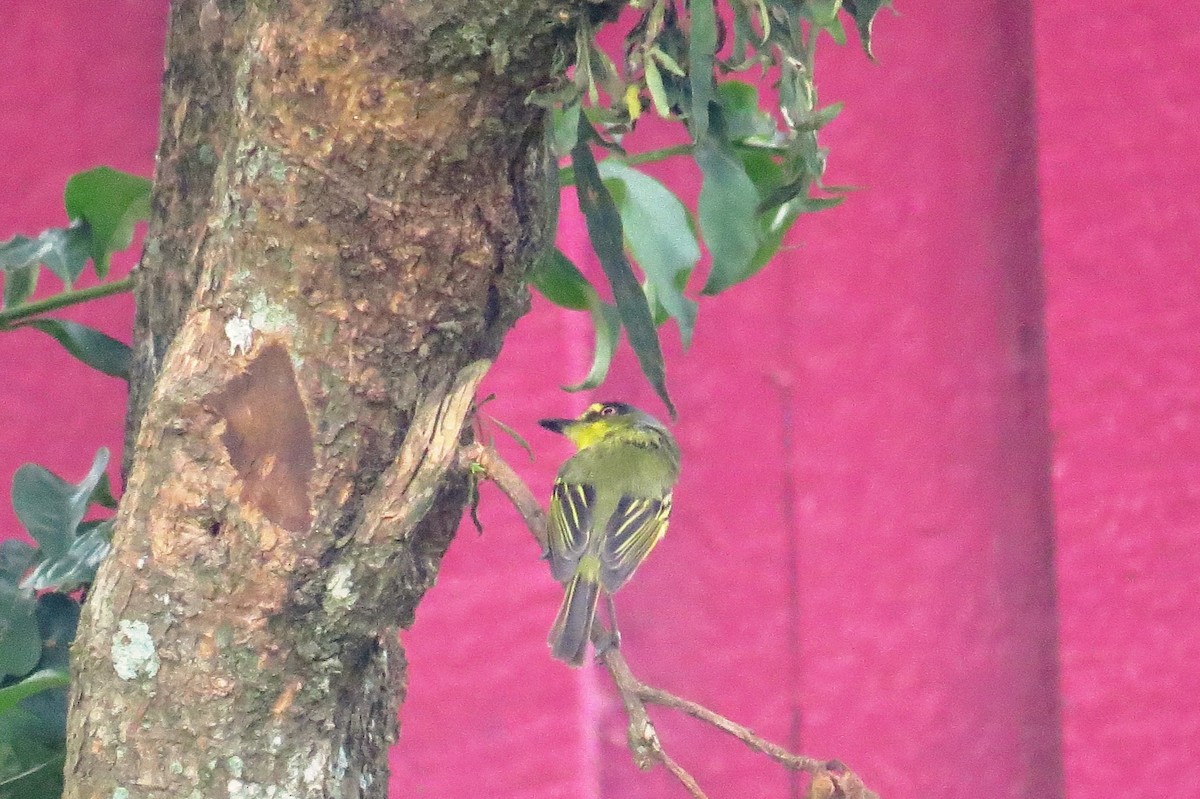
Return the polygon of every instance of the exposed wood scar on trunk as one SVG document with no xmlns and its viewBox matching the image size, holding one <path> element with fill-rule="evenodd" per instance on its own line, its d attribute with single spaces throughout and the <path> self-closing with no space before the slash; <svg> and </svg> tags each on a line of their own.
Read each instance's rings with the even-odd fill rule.
<svg viewBox="0 0 1200 799">
<path fill-rule="evenodd" d="M 221 436 L 230 461 L 243 483 L 240 495 L 241 502 L 258 508 L 270 521 L 291 532 L 305 532 L 313 522 L 309 486 L 315 464 L 312 430 L 298 388 L 289 355 L 282 345 L 271 342 L 249 365 L 246 372 L 229 381 L 224 390 L 207 398 L 207 403 L 226 420 L 226 430 Z"/>
</svg>

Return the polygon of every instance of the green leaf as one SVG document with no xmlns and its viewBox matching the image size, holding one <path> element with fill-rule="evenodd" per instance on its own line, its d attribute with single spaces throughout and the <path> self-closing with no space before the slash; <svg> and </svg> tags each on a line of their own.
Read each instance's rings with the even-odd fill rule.
<svg viewBox="0 0 1200 799">
<path fill-rule="evenodd" d="M 595 80 L 608 96 L 610 102 L 618 102 L 623 98 L 625 86 L 614 64 L 605 51 L 597 46 L 593 46 L 588 48 L 591 61 L 591 72 Z"/>
<path fill-rule="evenodd" d="M 751 148 L 745 148 L 740 150 L 738 154 L 742 162 L 743 168 L 753 184 L 760 198 L 768 196 L 783 183 L 783 169 L 770 152 Z"/>
<path fill-rule="evenodd" d="M 101 476 L 101 477 L 90 498 L 90 503 L 112 510 L 116 509 L 119 503 L 118 499 L 113 495 L 110 480 L 106 471 Z"/>
<path fill-rule="evenodd" d="M 129 346 L 101 332 L 73 321 L 40 317 L 20 324 L 37 329 L 53 337 L 73 356 L 87 365 L 105 374 L 128 380 L 131 357 L 131 350 Z"/>
<path fill-rule="evenodd" d="M 0 715 L 0 797 L 7 799 L 59 799 L 62 793 L 63 769 L 65 754 L 65 739 L 51 726 L 23 707 L 18 707 Z"/>
<path fill-rule="evenodd" d="M 616 307 L 601 300 L 592 285 L 562 252 L 556 249 L 544 255 L 533 271 L 531 281 L 542 294 L 557 305 L 574 310 L 587 310 L 591 314 L 595 338 L 592 363 L 588 373 L 579 383 L 563 387 L 569 391 L 589 390 L 600 385 L 606 376 L 619 340 L 621 325 L 619 313 Z M 508 429 L 495 420 L 502 429 Z"/>
<path fill-rule="evenodd" d="M 802 199 L 812 183 L 807 177 L 803 175 L 787 183 L 782 183 L 764 195 L 760 192 L 759 212 L 770 215 L 780 207 L 796 200 Z"/>
<path fill-rule="evenodd" d="M 538 291 L 554 304 L 573 310 L 588 310 L 596 291 L 574 264 L 556 247 L 544 253 L 530 273 L 530 280 Z"/>
<path fill-rule="evenodd" d="M 572 158 L 580 207 L 584 214 L 590 239 L 610 284 L 620 317 L 643 372 L 674 418 L 676 413 L 666 388 L 665 365 L 656 329 L 645 295 L 625 256 L 620 214 L 601 178 L 588 142 L 594 134 L 589 123 L 581 118 L 581 129 L 578 143 L 572 152 Z"/>
<path fill-rule="evenodd" d="M 688 44 L 688 70 L 691 89 L 691 102 L 690 115 L 693 141 L 699 143 L 707 137 L 710 111 L 709 104 L 714 98 L 714 80 L 713 69 L 717 46 L 717 20 L 712 0 L 693 0 L 690 6 L 691 29 Z"/>
<path fill-rule="evenodd" d="M 669 4 L 661 2 L 654 2 L 651 7 L 649 13 L 644 21 L 646 22 L 644 37 L 644 42 L 652 42 L 657 39 L 663 28 L 666 21 L 666 12 Z"/>
<path fill-rule="evenodd" d="M 72 176 L 67 183 L 64 197 L 67 214 L 72 221 L 83 219 L 91 233 L 91 254 L 98 277 L 105 278 L 111 253 L 124 249 L 131 244 L 135 223 L 149 217 L 151 181 L 141 177 L 102 166 Z"/>
<path fill-rule="evenodd" d="M 510 437 L 514 442 L 526 452 L 531 462 L 534 462 L 534 452 L 524 437 L 519 434 L 513 427 L 501 421 L 495 417 L 489 416 L 489 420 L 494 424 L 504 433 Z"/>
<path fill-rule="evenodd" d="M 579 119 L 581 108 L 578 98 L 562 107 L 550 108 L 550 144 L 553 155 L 558 159 L 568 155 L 575 145 L 578 133 Z"/>
<path fill-rule="evenodd" d="M 645 273 L 655 297 L 670 317 L 676 319 L 684 346 L 690 345 L 695 322 L 697 305 L 683 294 L 683 290 L 701 254 L 686 207 L 668 188 L 655 179 L 615 158 L 609 158 L 599 163 L 599 171 L 618 206 L 625 241 L 634 258 Z"/>
<path fill-rule="evenodd" d="M 760 44 L 760 36 L 754 28 L 751 18 L 751 12 L 747 4 L 742 2 L 731 3 L 733 17 L 733 42 L 729 59 L 723 63 L 727 70 L 736 72 L 746 70 L 758 59 L 749 55 L 748 50 L 752 47 L 757 50 Z M 764 32 L 764 39 L 770 35 L 769 27 Z M 763 13 L 762 18 L 769 21 L 769 15 Z"/>
<path fill-rule="evenodd" d="M 69 669 L 69 649 L 76 636 L 80 613 L 80 603 L 64 593 L 52 592 L 43 595 L 38 600 L 36 612 L 42 647 L 38 670 L 43 672 L 47 670 L 67 674 Z M 68 700 L 66 687 L 56 686 L 22 700 L 21 706 L 41 720 L 61 738 L 65 738 Z"/>
<path fill-rule="evenodd" d="M 821 26 L 831 37 L 837 45 L 844 46 L 846 42 L 846 34 L 840 18 L 834 16 L 828 23 Z"/>
<path fill-rule="evenodd" d="M 5 275 L 3 296 L 0 300 L 0 308 L 12 307 L 23 304 L 35 293 L 39 272 L 38 264 L 31 264 L 24 267 L 8 271 Z"/>
<path fill-rule="evenodd" d="M 656 113 L 663 118 L 669 118 L 671 114 L 670 103 L 667 97 L 660 72 L 653 58 L 647 55 L 644 61 L 644 71 L 646 82 Z"/>
<path fill-rule="evenodd" d="M 16 707 L 20 701 L 44 691 L 69 685 L 69 673 L 64 669 L 43 669 L 33 673 L 16 683 L 0 689 L 0 715 Z"/>
<path fill-rule="evenodd" d="M 670 316 L 666 309 L 655 295 L 653 284 L 648 281 L 643 283 L 643 290 L 646 295 L 648 303 L 651 309 L 653 319 L 656 325 L 660 326 L 668 320 Z"/>
<path fill-rule="evenodd" d="M 35 590 L 54 588 L 67 593 L 94 581 L 97 568 L 111 550 L 112 521 L 107 520 L 76 536 L 67 552 L 57 558 L 45 558 L 25 580 L 23 584 Z"/>
<path fill-rule="evenodd" d="M 752 85 L 738 80 L 728 80 L 721 83 L 717 90 L 719 103 L 723 113 L 728 139 L 733 142 L 749 141 L 771 142 L 776 133 L 776 125 L 770 115 L 760 109 L 758 90 Z"/>
<path fill-rule="evenodd" d="M 769 219 L 775 220 L 774 224 L 768 223 L 764 225 L 765 229 L 759 247 L 756 252 L 747 271 L 747 278 L 752 277 L 768 264 L 780 248 L 783 239 L 795 220 L 798 214 L 790 211 L 786 205 L 764 214 Z"/>
<path fill-rule="evenodd" d="M 591 312 L 595 338 L 593 353 L 593 361 L 587 374 L 579 383 L 562 387 L 567 391 L 579 391 L 588 390 L 598 387 L 606 377 L 614 353 L 618 343 L 621 325 L 621 318 L 617 307 L 594 297 Z"/>
<path fill-rule="evenodd" d="M 40 638 L 35 613 L 35 602 L 33 592 L 13 585 L 5 581 L 0 581 L 0 678 L 6 675 L 21 676 L 30 672 L 36 667 L 41 651 Z"/>
<path fill-rule="evenodd" d="M 798 214 L 807 213 L 812 213 L 833 208 L 838 206 L 845 200 L 845 196 L 830 196 L 828 197 L 798 197 L 791 201 L 790 205 Z"/>
<path fill-rule="evenodd" d="M 590 31 L 587 25 L 580 25 L 576 31 L 576 47 L 574 82 L 581 92 L 586 92 L 590 104 L 594 106 L 599 102 L 599 96 L 591 70 L 590 43 Z"/>
<path fill-rule="evenodd" d="M 882 7 L 891 5 L 891 0 L 843 0 L 842 7 L 854 18 L 860 37 L 864 51 L 868 57 L 874 59 L 871 37 L 873 21 Z"/>
<path fill-rule="evenodd" d="M 7 539 L 0 543 L 0 582 L 4 582 L 14 586 L 17 585 L 36 559 L 37 553 L 36 549 L 24 541 L 17 539 Z"/>
<path fill-rule="evenodd" d="M 837 13 L 842 4 L 841 0 L 807 0 L 804 6 L 805 15 L 816 25 L 823 28 L 829 26 L 837 17 Z"/>
<path fill-rule="evenodd" d="M 757 210 L 760 197 L 741 161 L 728 145 L 711 137 L 697 148 L 695 158 L 704 176 L 698 203 L 699 224 L 706 245 L 712 257 L 712 268 L 702 292 L 706 295 L 717 294 L 749 277 L 751 264 L 759 246 Z"/>
<path fill-rule="evenodd" d="M 745 279 L 754 276 L 766 265 L 778 250 L 785 235 L 800 215 L 821 210 L 835 206 L 842 201 L 842 197 L 818 197 L 794 196 L 795 191 L 808 189 L 807 184 L 786 193 L 783 189 L 783 169 L 768 152 L 745 149 L 739 152 L 744 167 L 760 196 L 758 223 L 760 232 L 759 245 L 745 274 Z M 774 197 L 784 197 L 782 204 L 769 204 Z"/>
<path fill-rule="evenodd" d="M 73 225 L 68 228 L 51 228 L 43 231 L 36 239 L 18 235 L 0 245 L 0 271 L 7 272 L 5 295 L 5 305 L 16 305 L 8 297 L 10 291 L 8 281 L 16 271 L 34 269 L 42 263 L 62 280 L 69 291 L 85 267 L 92 240 L 87 228 L 82 225 Z"/>
<path fill-rule="evenodd" d="M 79 484 L 68 483 L 40 466 L 25 464 L 18 469 L 13 478 L 12 503 L 18 518 L 39 545 L 43 559 L 56 559 L 67 555 L 75 539 L 77 530 L 90 502 L 90 498 L 109 461 L 109 451 L 101 447 L 97 452 L 90 470 Z"/>
<path fill-rule="evenodd" d="M 686 78 L 687 74 L 674 58 L 658 47 L 654 47 L 649 51 L 654 60 L 661 64 L 666 69 L 677 77 Z"/>
<path fill-rule="evenodd" d="M 836 102 L 815 111 L 814 116 L 814 124 L 816 129 L 822 128 L 838 116 L 844 108 L 844 102 Z"/>
<path fill-rule="evenodd" d="M 37 599 L 36 615 L 42 644 L 42 653 L 38 666 L 39 670 L 53 670 L 66 671 L 69 665 L 69 649 L 76 636 L 81 608 L 80 603 L 66 593 L 54 591 L 45 593 Z"/>
</svg>

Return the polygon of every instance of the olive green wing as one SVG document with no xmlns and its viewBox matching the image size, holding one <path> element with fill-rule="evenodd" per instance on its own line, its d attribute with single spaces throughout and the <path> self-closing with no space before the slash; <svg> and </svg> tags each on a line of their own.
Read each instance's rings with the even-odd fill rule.
<svg viewBox="0 0 1200 799">
<path fill-rule="evenodd" d="M 609 592 L 615 591 L 628 580 L 636 569 L 665 534 L 671 509 L 672 495 L 668 493 L 659 498 L 624 495 L 619 502 L 606 527 L 601 554 L 601 582 Z"/>
<path fill-rule="evenodd" d="M 564 582 L 572 577 L 578 563 L 586 548 L 593 523 L 593 514 L 596 492 L 591 484 L 569 482 L 559 478 L 554 485 L 550 505 L 546 556 L 550 563 L 552 574 L 557 581 Z"/>
</svg>

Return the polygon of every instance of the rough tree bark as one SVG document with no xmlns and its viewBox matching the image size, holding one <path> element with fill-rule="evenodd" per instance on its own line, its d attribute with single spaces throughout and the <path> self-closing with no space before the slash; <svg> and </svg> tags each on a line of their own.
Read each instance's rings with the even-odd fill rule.
<svg viewBox="0 0 1200 799">
<path fill-rule="evenodd" d="M 137 374 L 132 383 L 126 492 L 118 515 L 114 552 L 97 576 L 73 653 L 75 670 L 67 761 L 67 797 L 353 797 L 386 795 L 386 753 L 404 691 L 404 659 L 394 637 L 430 584 L 461 515 L 465 481 L 452 465 L 476 385 L 526 302 L 525 268 L 550 238 L 557 179 L 542 145 L 543 114 L 525 98 L 552 79 L 557 42 L 571 40 L 577 15 L 597 12 L 596 4 L 534 0 L 410 2 L 179 0 L 172 7 L 154 215 L 138 277 Z"/>
</svg>

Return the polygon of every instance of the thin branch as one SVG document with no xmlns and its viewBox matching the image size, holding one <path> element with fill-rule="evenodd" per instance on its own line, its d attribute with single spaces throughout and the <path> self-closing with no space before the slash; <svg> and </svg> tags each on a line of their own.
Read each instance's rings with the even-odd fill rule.
<svg viewBox="0 0 1200 799">
<path fill-rule="evenodd" d="M 664 751 L 660 749 L 659 755 L 663 764 L 685 787 L 692 795 L 696 799 L 709 799 L 703 791 L 692 776 L 685 770 Z"/>
<path fill-rule="evenodd" d="M 708 799 L 689 772 L 672 759 L 663 748 L 638 689 L 644 686 L 634 676 L 617 647 L 611 643 L 613 639 L 608 631 L 598 630 L 598 625 L 593 630 L 593 640 L 598 642 L 599 657 L 611 675 L 624 705 L 628 721 L 627 730 L 627 740 L 635 763 L 639 769 L 646 770 L 658 763 L 667 768 L 695 799 Z"/>
<path fill-rule="evenodd" d="M 634 676 L 618 646 L 616 634 L 597 622 L 593 629 L 592 639 L 597 649 L 597 657 L 612 677 L 628 718 L 628 742 L 635 765 L 644 770 L 661 764 L 686 788 L 694 799 L 707 799 L 706 795 L 689 773 L 665 752 L 646 708 L 647 703 L 669 708 L 706 723 L 736 738 L 752 749 L 766 755 L 787 768 L 806 772 L 813 776 L 809 795 L 856 799 L 877 799 L 876 795 L 865 787 L 859 778 L 838 761 L 824 761 L 793 753 L 759 736 L 749 729 L 699 704 L 646 684 Z M 547 518 L 538 501 L 524 482 L 492 447 L 474 443 L 459 450 L 459 463 L 462 468 L 473 468 L 495 483 L 513 504 L 545 552 L 547 537 Z M 615 614 L 612 620 L 615 629 Z"/>
<path fill-rule="evenodd" d="M 600 657 L 614 678 L 620 692 L 631 692 L 639 701 L 669 708 L 711 725 L 741 741 L 749 747 L 766 755 L 787 768 L 813 773 L 829 768 L 828 763 L 810 757 L 794 754 L 756 734 L 748 728 L 721 715 L 699 704 L 646 684 L 634 677 L 619 649 L 610 648 L 601 652 Z"/>
<path fill-rule="evenodd" d="M 724 717 L 696 703 L 665 691 L 639 682 L 637 688 L 639 697 L 645 702 L 670 708 L 707 723 L 738 739 L 751 748 L 769 757 L 787 768 L 814 773 L 830 766 L 825 762 L 809 757 L 792 753 L 784 748 L 761 737 L 745 726 Z"/>
<path fill-rule="evenodd" d="M 14 327 L 17 322 L 51 311 L 111 295 L 131 291 L 133 287 L 133 277 L 128 277 L 88 288 L 61 292 L 38 301 L 26 303 L 0 312 L 0 330 Z"/>
<path fill-rule="evenodd" d="M 548 551 L 547 524 L 546 516 L 539 502 L 521 478 L 499 455 L 494 448 L 476 442 L 461 448 L 459 456 L 461 466 L 465 467 L 473 465 L 482 470 L 484 476 L 495 484 L 511 501 L 544 552 Z"/>
</svg>

